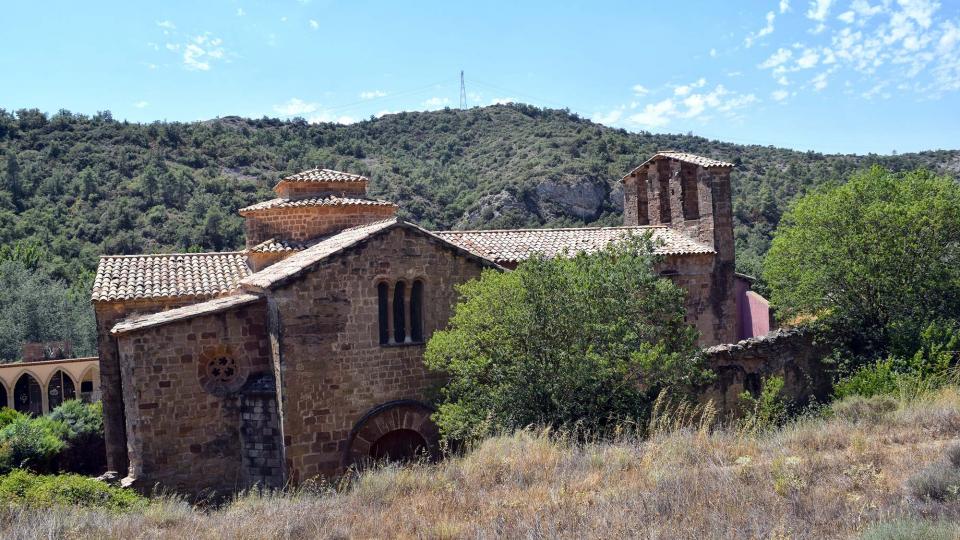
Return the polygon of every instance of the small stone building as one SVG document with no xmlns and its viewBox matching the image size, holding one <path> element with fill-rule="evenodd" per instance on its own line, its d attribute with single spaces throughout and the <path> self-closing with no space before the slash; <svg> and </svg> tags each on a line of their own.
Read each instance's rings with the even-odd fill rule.
<svg viewBox="0 0 960 540">
<path fill-rule="evenodd" d="M 740 301 L 736 284 L 730 193 L 731 164 L 684 153 L 660 152 L 624 177 L 624 227 L 432 232 L 395 217 L 396 205 L 366 197 L 367 177 L 316 168 L 284 178 L 275 187 L 277 198 L 239 210 L 246 221 L 246 250 L 231 252 L 101 257 L 93 290 L 98 329 L 109 468 L 127 472 L 128 479 L 148 488 L 155 484 L 192 493 L 208 490 L 227 492 L 253 485 L 279 486 L 321 475 L 332 475 L 368 458 L 401 457 L 418 449 L 435 450 L 437 431 L 431 420 L 430 393 L 441 381 L 421 364 L 425 343 L 433 332 L 446 326 L 456 300 L 455 285 L 479 276 L 484 269 L 509 270 L 534 253 L 592 252 L 631 233 L 650 233 L 663 257 L 660 271 L 686 289 L 687 320 L 699 330 L 703 347 L 731 342 L 745 336 L 742 309 L 761 304 Z"/>
</svg>

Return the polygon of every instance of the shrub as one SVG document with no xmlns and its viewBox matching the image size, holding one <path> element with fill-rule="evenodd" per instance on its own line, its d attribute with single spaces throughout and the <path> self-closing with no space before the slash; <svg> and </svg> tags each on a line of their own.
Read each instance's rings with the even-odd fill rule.
<svg viewBox="0 0 960 540">
<path fill-rule="evenodd" d="M 0 429 L 5 427 L 14 421 L 18 419 L 26 417 L 23 413 L 10 408 L 5 407 L 0 409 Z"/>
<path fill-rule="evenodd" d="M 69 400 L 53 410 L 49 416 L 51 420 L 61 422 L 65 426 L 67 446 L 61 451 L 58 462 L 60 470 L 67 471 L 92 474 L 102 472 L 106 465 L 102 407 L 101 403 L 86 404 L 76 400 Z"/>
<path fill-rule="evenodd" d="M 17 505 L 41 508 L 47 508 L 51 506 L 80 506 L 118 511 L 146 507 L 146 499 L 131 491 L 113 487 L 99 481 L 73 474 L 57 475 L 35 475 L 23 470 L 16 470 L 0 477 L 0 501 Z"/>
<path fill-rule="evenodd" d="M 834 394 L 836 398 L 841 399 L 852 396 L 870 397 L 883 394 L 889 395 L 897 392 L 899 381 L 899 376 L 894 366 L 894 358 L 889 358 L 870 365 L 862 366 L 850 375 L 837 381 L 834 386 Z"/>
<path fill-rule="evenodd" d="M 50 470 L 54 467 L 54 461 L 59 452 L 65 448 L 66 444 L 64 440 L 67 430 L 66 426 L 61 422 L 45 417 L 32 418 L 24 416 L 14 420 L 0 431 L 0 469 L 7 470 L 14 468 L 28 468 L 41 471 Z"/>
<path fill-rule="evenodd" d="M 780 376 L 763 379 L 760 395 L 756 398 L 749 392 L 745 391 L 740 394 L 740 399 L 744 402 L 746 414 L 741 421 L 742 429 L 750 431 L 761 431 L 780 426 L 786 419 L 786 404 L 781 394 L 784 384 L 784 379 Z"/>
<path fill-rule="evenodd" d="M 49 416 L 51 420 L 63 422 L 68 429 L 68 438 L 72 439 L 79 437 L 103 434 L 103 417 L 102 406 L 100 402 L 89 404 L 84 403 L 78 400 L 69 400 L 54 409 Z"/>
<path fill-rule="evenodd" d="M 534 425 L 548 425 L 598 434 L 626 420 L 645 420 L 659 391 L 669 387 L 677 391 L 702 380 L 706 374 L 695 351 L 696 331 L 685 323 L 684 290 L 656 274 L 650 238 L 636 238 L 588 255 L 582 253 L 572 258 L 532 258 L 508 274 L 490 270 L 459 287 L 460 299 L 448 329 L 434 333 L 426 348 L 425 364 L 449 375 L 435 419 L 446 437 L 468 439 Z"/>
<path fill-rule="evenodd" d="M 913 540 L 917 539 L 932 540 L 954 540 L 960 536 L 960 524 L 944 521 L 929 521 L 913 519 L 898 519 L 893 521 L 874 524 L 865 531 L 861 537 L 862 540 Z"/>
<path fill-rule="evenodd" d="M 877 422 L 885 415 L 897 409 L 898 401 L 893 397 L 886 395 L 879 395 L 868 397 L 857 395 L 852 395 L 841 400 L 834 402 L 830 407 L 831 412 L 837 417 L 856 422 Z"/>
<path fill-rule="evenodd" d="M 908 487 L 911 493 L 917 498 L 941 501 L 956 500 L 960 499 L 960 470 L 949 463 L 934 463 L 913 476 L 908 481 Z"/>
</svg>

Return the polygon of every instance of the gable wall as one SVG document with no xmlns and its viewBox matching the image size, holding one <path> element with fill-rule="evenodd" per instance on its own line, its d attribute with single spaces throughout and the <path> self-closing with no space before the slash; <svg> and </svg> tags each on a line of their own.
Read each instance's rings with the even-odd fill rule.
<svg viewBox="0 0 960 540">
<path fill-rule="evenodd" d="M 131 475 L 136 479 L 138 487 L 149 490 L 155 483 L 184 492 L 197 493 L 205 490 L 232 491 L 248 484 L 242 465 L 240 435 L 240 405 L 235 393 L 211 393 L 201 382 L 207 359 L 227 353 L 235 358 L 242 374 L 239 384 L 258 374 L 271 373 L 269 342 L 266 332 L 267 316 L 264 304 L 260 303 L 123 334 L 117 337 L 123 382 L 123 397 Z"/>
<path fill-rule="evenodd" d="M 281 387 L 285 452 L 289 477 L 296 483 L 320 474 L 335 474 L 341 467 L 350 431 L 364 414 L 377 405 L 400 399 L 428 400 L 429 390 L 440 382 L 437 375 L 428 373 L 422 363 L 423 344 L 379 345 L 377 290 L 377 280 L 422 279 L 425 285 L 423 296 L 424 338 L 428 339 L 435 330 L 445 326 L 456 300 L 454 285 L 479 276 L 481 266 L 475 261 L 440 246 L 421 235 L 399 227 L 323 263 L 294 282 L 273 291 L 272 301 L 276 304 L 281 334 Z"/>
</svg>

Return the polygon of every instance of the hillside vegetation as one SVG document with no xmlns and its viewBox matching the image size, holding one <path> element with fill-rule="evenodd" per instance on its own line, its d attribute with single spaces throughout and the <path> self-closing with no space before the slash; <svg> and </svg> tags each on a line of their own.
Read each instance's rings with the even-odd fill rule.
<svg viewBox="0 0 960 540">
<path fill-rule="evenodd" d="M 390 465 L 347 478 L 334 485 L 320 483 L 289 493 L 242 495 L 221 507 L 207 510 L 175 497 L 156 496 L 146 507 L 121 512 L 66 505 L 30 506 L 29 501 L 0 506 L 0 535 L 9 538 L 446 538 L 810 538 L 956 538 L 960 533 L 960 446 L 960 394 L 954 386 L 909 399 L 854 397 L 773 430 L 713 428 L 709 417 L 670 409 L 652 421 L 648 440 L 625 434 L 610 442 L 577 443 L 575 438 L 544 432 L 525 431 L 485 440 L 474 449 L 436 464 Z"/>
<path fill-rule="evenodd" d="M 829 180 L 843 180 L 853 170 L 875 164 L 898 171 L 923 167 L 956 175 L 960 168 L 959 151 L 936 151 L 890 156 L 827 155 L 758 146 L 743 146 L 682 135 L 654 135 L 607 128 L 563 111 L 520 105 L 505 105 L 480 108 L 389 115 L 351 125 L 311 124 L 301 120 L 223 118 L 204 122 L 133 124 L 113 120 L 108 111 L 89 117 L 64 111 L 48 116 L 36 110 L 0 111 L 0 245 L 21 242 L 35 243 L 46 250 L 40 264 L 55 276 L 73 283 L 95 268 L 98 254 L 231 249 L 242 247 L 242 224 L 236 209 L 271 195 L 269 189 L 281 175 L 317 165 L 370 175 L 372 195 L 400 203 L 403 216 L 431 228 L 553 226 L 621 223 L 622 202 L 618 179 L 659 149 L 683 150 L 733 161 L 737 166 L 733 176 L 739 269 L 755 274 L 780 216 L 793 197 Z"/>
</svg>

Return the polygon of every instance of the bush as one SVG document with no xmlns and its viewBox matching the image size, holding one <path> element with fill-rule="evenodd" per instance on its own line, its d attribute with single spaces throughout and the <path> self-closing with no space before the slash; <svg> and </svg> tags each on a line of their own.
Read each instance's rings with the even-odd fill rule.
<svg viewBox="0 0 960 540">
<path fill-rule="evenodd" d="M 147 500 L 134 492 L 110 486 L 100 481 L 72 474 L 58 475 L 36 475 L 18 469 L 0 477 L 0 501 L 7 503 L 29 507 L 46 508 L 53 506 L 79 506 L 119 511 L 146 507 Z"/>
<path fill-rule="evenodd" d="M 898 401 L 893 397 L 886 395 L 879 395 L 868 397 L 853 395 L 835 402 L 829 407 L 834 416 L 855 422 L 878 422 L 884 415 L 898 409 Z"/>
<path fill-rule="evenodd" d="M 928 521 L 913 519 L 898 519 L 893 521 L 874 524 L 865 531 L 861 538 L 863 540 L 913 540 L 917 539 L 932 540 L 954 540 L 960 536 L 960 524 L 944 521 Z"/>
<path fill-rule="evenodd" d="M 786 404 L 781 394 L 785 380 L 781 377 L 772 377 L 763 380 L 760 396 L 755 397 L 750 393 L 745 391 L 740 394 L 740 399 L 744 402 L 746 414 L 741 421 L 741 428 L 750 431 L 761 431 L 780 426 L 786 419 Z"/>
<path fill-rule="evenodd" d="M 889 358 L 870 365 L 862 366 L 850 375 L 837 381 L 834 386 L 834 394 L 836 398 L 841 399 L 851 396 L 861 396 L 867 398 L 878 395 L 893 395 L 898 389 L 900 376 L 894 366 L 894 358 Z"/>
<path fill-rule="evenodd" d="M 648 238 L 613 244 L 598 253 L 567 258 L 532 258 L 510 273 L 485 271 L 480 278 L 459 286 L 460 299 L 448 329 L 434 333 L 426 348 L 425 363 L 432 369 L 446 372 L 448 379 L 435 420 L 446 438 L 471 439 L 533 425 L 547 425 L 596 434 L 625 421 L 644 421 L 657 395 L 667 387 L 677 392 L 702 380 L 707 374 L 695 352 L 696 331 L 685 323 L 684 291 L 654 271 L 655 258 Z"/>
<path fill-rule="evenodd" d="M 40 471 L 52 470 L 55 466 L 55 460 L 60 451 L 66 447 L 65 438 L 67 430 L 62 422 L 54 421 L 47 417 L 32 418 L 24 416 L 14 420 L 0 431 L 0 470 L 9 470 L 15 468 L 27 468 Z"/>
<path fill-rule="evenodd" d="M 942 463 L 936 463 L 929 466 L 909 479 L 908 484 L 911 493 L 917 498 L 934 500 L 939 501 L 956 500 L 960 499 L 960 470 L 950 464 Z"/>
<path fill-rule="evenodd" d="M 69 400 L 53 410 L 49 416 L 51 420 L 60 422 L 65 426 L 67 446 L 61 451 L 58 462 L 60 470 L 82 473 L 95 474 L 102 472 L 106 465 L 102 407 L 101 403 L 86 404 L 77 400 Z"/>
<path fill-rule="evenodd" d="M 26 417 L 23 413 L 10 408 L 5 407 L 0 409 L 0 429 L 2 429 L 14 421 L 18 419 Z"/>
<path fill-rule="evenodd" d="M 69 400 L 54 409 L 49 416 L 51 420 L 63 422 L 69 431 L 68 438 L 72 439 L 80 437 L 103 435 L 103 417 L 102 406 L 100 402 L 89 404 L 84 403 L 78 400 Z"/>
</svg>

